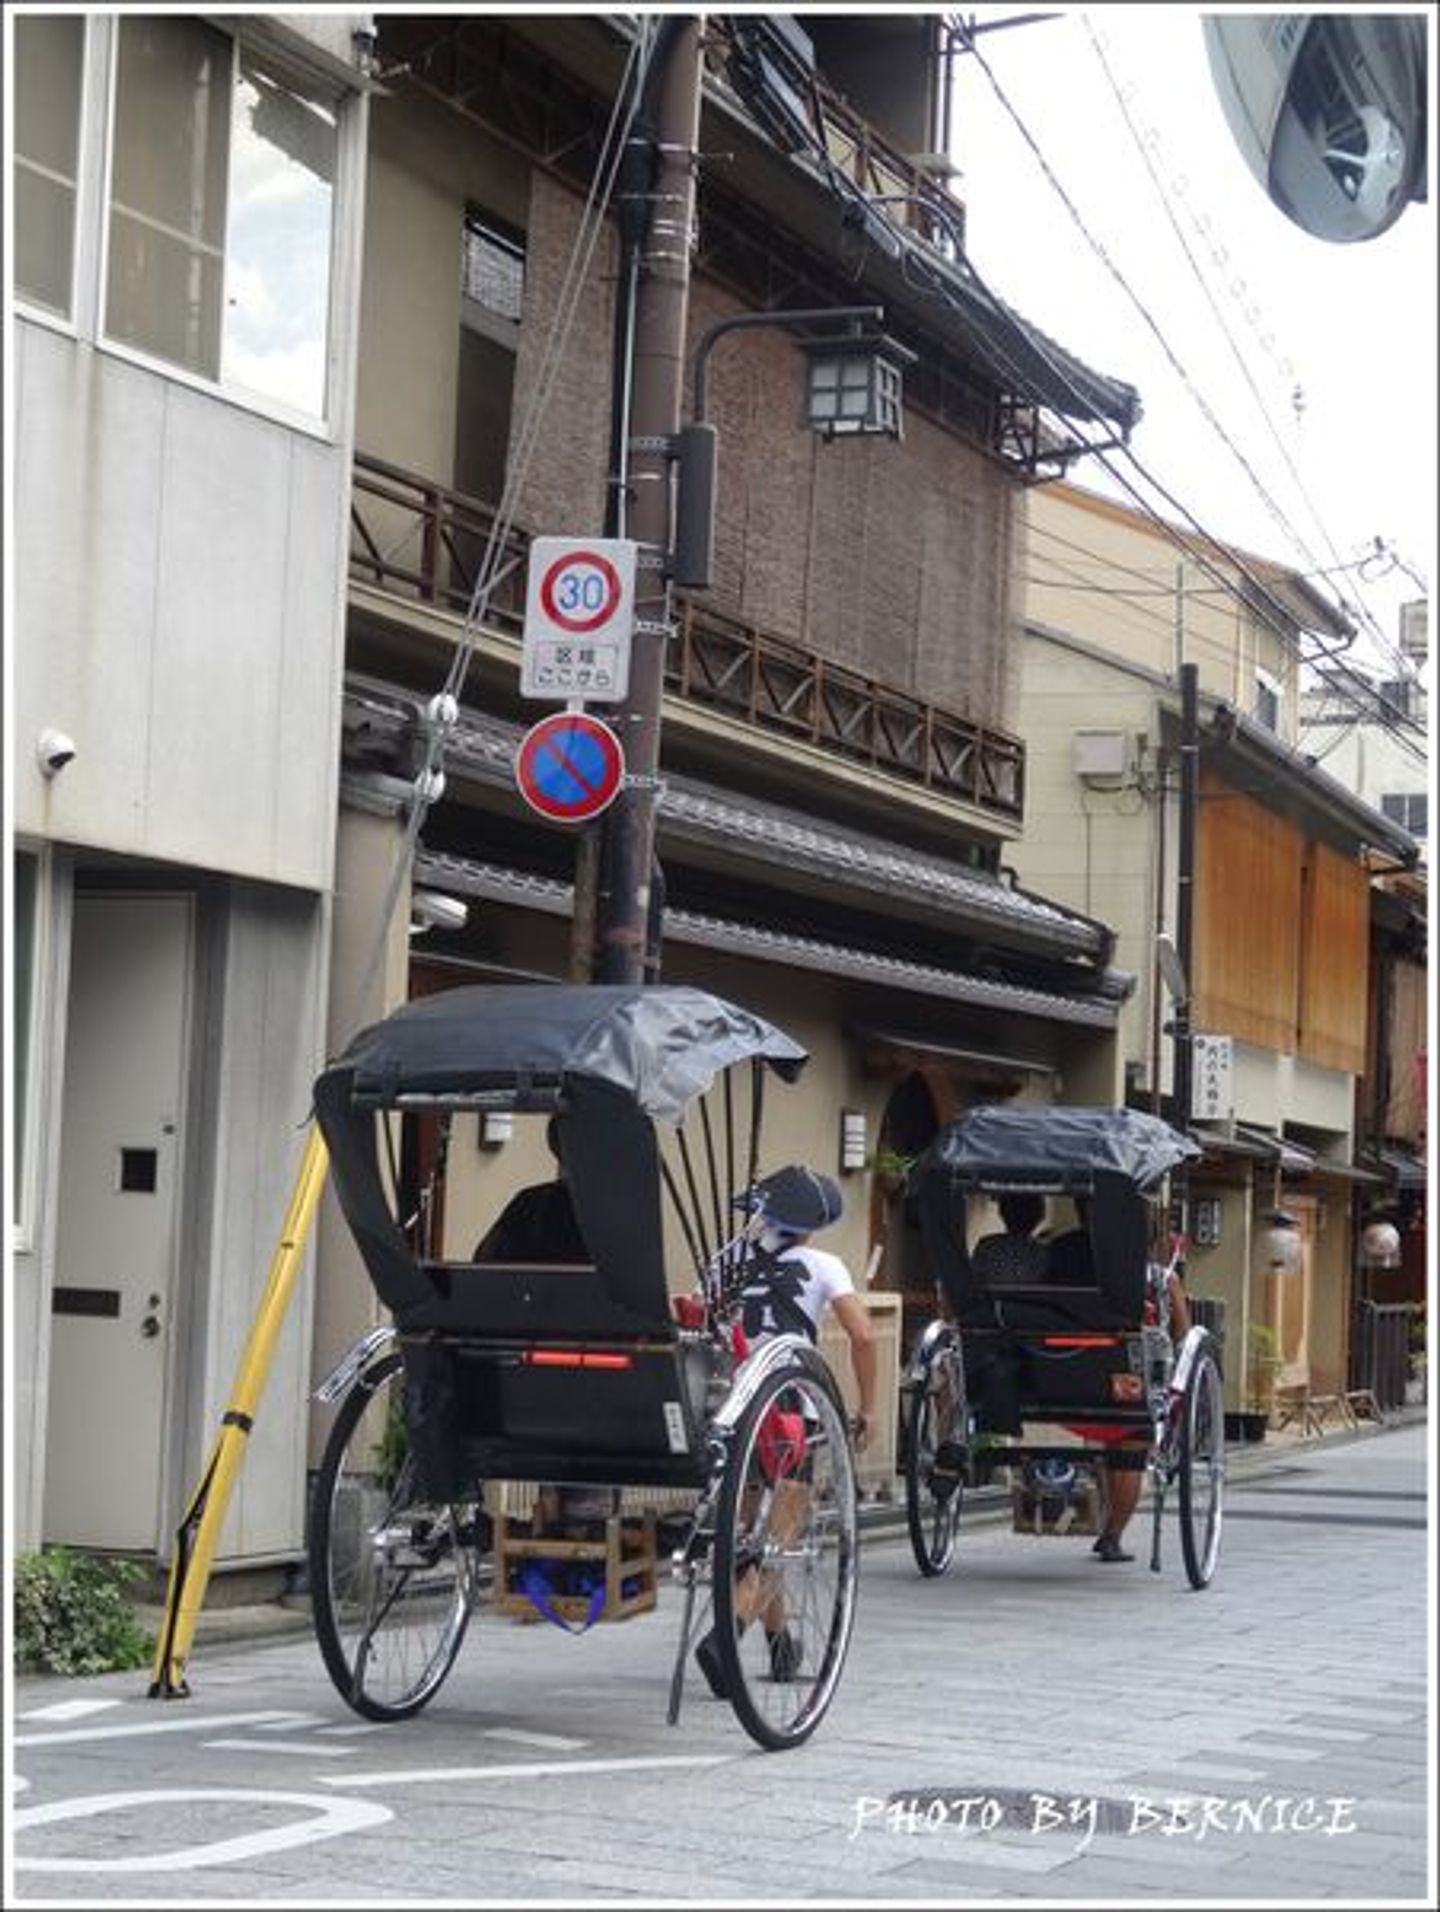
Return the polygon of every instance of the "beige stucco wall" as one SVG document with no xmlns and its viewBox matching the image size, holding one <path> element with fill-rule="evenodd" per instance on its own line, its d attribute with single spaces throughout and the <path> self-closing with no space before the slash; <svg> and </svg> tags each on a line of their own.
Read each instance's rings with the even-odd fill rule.
<svg viewBox="0 0 1440 1912">
<path fill-rule="evenodd" d="M 1142 1059 L 1148 1055 L 1155 907 L 1158 803 L 1154 770 L 1157 723 L 1153 688 L 1105 662 L 1027 631 L 1018 724 L 1027 748 L 1025 830 L 1006 852 L 1025 887 L 1102 921 L 1116 933 L 1115 963 L 1137 975 L 1137 988 L 1123 1010 L 1121 1046 L 1125 1058 Z M 1138 770 L 1119 789 L 1087 785 L 1073 771 L 1074 732 L 1085 729 L 1122 730 L 1136 742 Z"/>
<path fill-rule="evenodd" d="M 1121 659 L 1171 674 L 1184 662 L 1196 664 L 1201 689 L 1232 702 L 1243 714 L 1252 712 L 1257 668 L 1272 676 L 1282 689 L 1282 735 L 1292 738 L 1297 714 L 1298 666 L 1269 626 L 1246 611 L 1235 593 L 1218 588 L 1215 572 L 1238 584 L 1241 573 L 1182 526 L 1174 539 L 1120 507 L 1066 484 L 1033 488 L 1026 496 L 1026 614 L 1031 619 L 1098 643 Z M 1187 554 L 1194 547 L 1207 563 Z"/>
</svg>

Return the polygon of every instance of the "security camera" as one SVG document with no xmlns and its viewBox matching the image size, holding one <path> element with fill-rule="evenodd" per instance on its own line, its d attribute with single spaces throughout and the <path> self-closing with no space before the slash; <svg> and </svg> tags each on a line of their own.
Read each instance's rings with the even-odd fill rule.
<svg viewBox="0 0 1440 1912">
<path fill-rule="evenodd" d="M 411 917 L 412 929 L 438 929 L 456 931 L 464 928 L 468 920 L 468 906 L 464 901 L 433 890 L 417 889 L 411 895 Z"/>
<path fill-rule="evenodd" d="M 68 735 L 54 728 L 47 728 L 41 732 L 37 745 L 37 758 L 42 774 L 51 778 L 73 760 L 77 753 L 76 742 Z"/>
</svg>

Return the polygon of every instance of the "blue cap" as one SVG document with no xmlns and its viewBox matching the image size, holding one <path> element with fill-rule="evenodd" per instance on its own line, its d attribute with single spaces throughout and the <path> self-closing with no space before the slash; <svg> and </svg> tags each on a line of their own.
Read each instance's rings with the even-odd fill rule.
<svg viewBox="0 0 1440 1912">
<path fill-rule="evenodd" d="M 789 1165 L 760 1180 L 753 1188 L 735 1199 L 734 1206 L 757 1212 L 774 1225 L 791 1233 L 808 1234 L 834 1223 L 843 1214 L 843 1199 L 837 1183 L 827 1175 L 801 1165 Z"/>
</svg>

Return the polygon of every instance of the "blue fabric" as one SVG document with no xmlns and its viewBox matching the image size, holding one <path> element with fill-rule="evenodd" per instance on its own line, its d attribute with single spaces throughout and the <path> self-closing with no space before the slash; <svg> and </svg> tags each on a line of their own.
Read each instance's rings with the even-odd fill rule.
<svg viewBox="0 0 1440 1912">
<path fill-rule="evenodd" d="M 517 1577 L 517 1589 L 529 1599 L 543 1617 L 567 1633 L 583 1633 L 596 1623 L 604 1607 L 606 1594 L 603 1573 L 597 1578 L 594 1570 L 558 1563 L 549 1568 L 537 1561 L 526 1565 Z M 554 1606 L 556 1594 L 572 1597 L 589 1593 L 589 1610 L 583 1622 L 571 1623 Z"/>
</svg>

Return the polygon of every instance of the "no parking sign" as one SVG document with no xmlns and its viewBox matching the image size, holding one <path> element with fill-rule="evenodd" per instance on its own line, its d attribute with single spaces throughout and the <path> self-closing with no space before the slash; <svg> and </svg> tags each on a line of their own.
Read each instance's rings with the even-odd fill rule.
<svg viewBox="0 0 1440 1912">
<path fill-rule="evenodd" d="M 619 702 L 627 692 L 634 607 L 637 544 L 633 540 L 606 539 L 581 540 L 543 537 L 532 540 L 529 560 L 520 693 L 529 698 Z"/>
<path fill-rule="evenodd" d="M 556 821 L 581 822 L 597 815 L 610 804 L 621 786 L 625 769 L 623 749 L 615 732 L 600 719 L 579 711 L 564 711 L 543 718 L 524 735 L 517 751 L 515 771 L 517 786 L 528 804 L 542 815 Z"/>
</svg>

